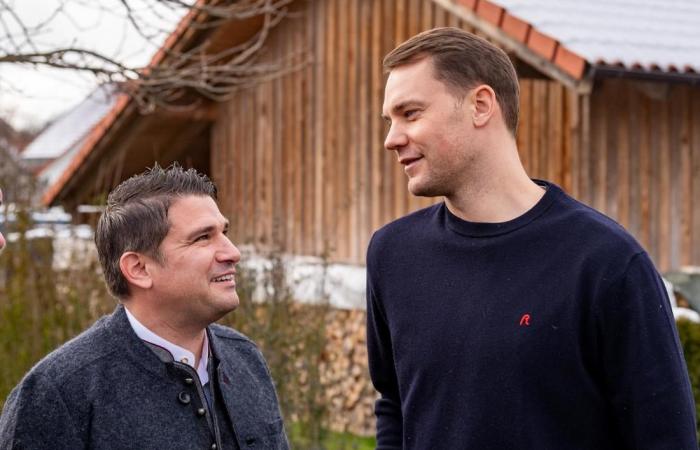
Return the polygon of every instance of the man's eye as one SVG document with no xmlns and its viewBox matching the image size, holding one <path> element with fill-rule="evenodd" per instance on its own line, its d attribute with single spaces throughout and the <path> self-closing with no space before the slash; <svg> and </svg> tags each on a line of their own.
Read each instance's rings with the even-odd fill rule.
<svg viewBox="0 0 700 450">
<path fill-rule="evenodd" d="M 208 239 L 209 236 L 206 234 L 204 235 L 198 236 L 195 240 L 195 242 L 202 241 Z"/>
<path fill-rule="evenodd" d="M 417 114 L 418 110 L 406 110 L 404 113 L 404 117 L 408 119 L 414 118 Z"/>
</svg>

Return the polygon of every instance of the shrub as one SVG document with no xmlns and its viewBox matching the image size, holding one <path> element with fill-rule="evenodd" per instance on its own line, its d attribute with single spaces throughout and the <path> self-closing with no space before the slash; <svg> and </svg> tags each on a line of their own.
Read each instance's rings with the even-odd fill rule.
<svg viewBox="0 0 700 450">
<path fill-rule="evenodd" d="M 682 345 L 691 383 L 696 406 L 696 416 L 698 420 L 697 428 L 700 430 L 700 394 L 700 324 L 682 319 L 676 322 L 680 339 Z"/>
<path fill-rule="evenodd" d="M 326 344 L 325 327 L 328 305 L 327 300 L 315 305 L 302 305 L 294 300 L 286 274 L 286 268 L 280 251 L 274 251 L 265 256 L 269 264 L 261 270 L 239 267 L 237 278 L 237 291 L 242 302 L 234 314 L 229 315 L 222 321 L 245 334 L 257 343 L 266 359 L 276 386 L 281 408 L 289 431 L 293 422 L 295 431 L 289 435 L 293 448 L 320 449 L 325 436 L 327 410 L 319 369 Z"/>
<path fill-rule="evenodd" d="M 114 308 L 115 303 L 107 293 L 98 271 L 98 263 L 81 255 L 68 255 L 72 262 L 66 270 L 53 270 L 53 242 L 51 238 L 27 238 L 27 231 L 33 227 L 27 210 L 19 210 L 17 214 L 17 220 L 13 233 L 16 237 L 7 247 L 0 257 L 0 355 L 0 408 L 11 390 L 37 361 L 67 340 L 84 330 L 98 318 Z"/>
</svg>

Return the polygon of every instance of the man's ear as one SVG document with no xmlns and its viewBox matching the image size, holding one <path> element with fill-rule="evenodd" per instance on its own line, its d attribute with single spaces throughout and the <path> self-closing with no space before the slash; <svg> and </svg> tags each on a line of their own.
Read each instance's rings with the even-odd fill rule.
<svg viewBox="0 0 700 450">
<path fill-rule="evenodd" d="M 147 265 L 147 261 L 144 255 L 134 252 L 125 252 L 120 258 L 119 264 L 121 272 L 128 282 L 133 285 L 142 289 L 149 289 L 153 284 Z"/>
<path fill-rule="evenodd" d="M 493 89 L 487 85 L 479 85 L 471 91 L 471 98 L 473 106 L 473 114 L 472 116 L 474 127 L 478 128 L 487 125 L 496 111 L 497 105 L 496 95 Z"/>
</svg>

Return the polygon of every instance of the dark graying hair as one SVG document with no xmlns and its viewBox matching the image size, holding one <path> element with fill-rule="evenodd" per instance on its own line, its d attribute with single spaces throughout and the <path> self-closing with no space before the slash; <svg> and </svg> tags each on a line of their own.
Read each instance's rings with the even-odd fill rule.
<svg viewBox="0 0 700 450">
<path fill-rule="evenodd" d="M 161 262 L 162 256 L 159 251 L 159 246 L 169 231 L 168 210 L 176 197 L 190 195 L 209 196 L 216 200 L 217 196 L 216 186 L 206 175 L 198 173 L 195 169 L 185 170 L 176 163 L 166 169 L 158 165 L 128 179 L 119 185 L 109 194 L 106 207 L 99 219 L 95 234 L 95 241 L 106 284 L 112 295 L 122 300 L 130 296 L 128 284 L 119 267 L 121 255 L 130 251 L 145 254 Z"/>
<path fill-rule="evenodd" d="M 426 57 L 432 57 L 434 77 L 443 82 L 458 99 L 462 100 L 469 90 L 480 84 L 489 85 L 494 91 L 503 113 L 504 122 L 513 136 L 516 134 L 519 114 L 519 85 L 515 68 L 506 53 L 486 40 L 458 28 L 447 27 L 428 30 L 414 36 L 401 44 L 384 57 L 383 64 L 385 70 L 390 71 L 397 67 L 415 62 Z"/>
</svg>

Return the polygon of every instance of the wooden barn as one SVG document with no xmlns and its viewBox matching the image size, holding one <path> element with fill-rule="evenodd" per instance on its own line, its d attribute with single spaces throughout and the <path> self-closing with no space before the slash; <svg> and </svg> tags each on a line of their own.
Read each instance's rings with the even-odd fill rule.
<svg viewBox="0 0 700 450">
<path fill-rule="evenodd" d="M 156 161 L 164 165 L 176 160 L 209 173 L 220 187 L 220 206 L 231 221 L 234 240 L 240 244 L 282 245 L 289 253 L 303 255 L 328 254 L 334 262 L 361 265 L 371 232 L 386 222 L 438 200 L 414 198 L 406 190 L 406 179 L 393 154 L 382 149 L 386 128 L 380 117 L 385 77 L 381 64 L 383 56 L 403 40 L 425 29 L 451 25 L 475 32 L 504 49 L 514 60 L 521 82 L 521 111 L 518 142 L 522 160 L 532 177 L 552 180 L 577 198 L 610 215 L 631 231 L 650 253 L 662 271 L 700 264 L 700 203 L 700 139 L 700 9 L 689 0 L 676 2 L 674 11 L 662 0 L 644 0 L 635 6 L 621 0 L 598 0 L 586 2 L 491 0 L 296 0 L 289 2 L 286 16 L 271 30 L 258 54 L 259 62 L 273 65 L 285 60 L 288 68 L 234 90 L 225 102 L 202 98 L 195 109 L 185 112 L 160 107 L 142 115 L 134 100 L 124 95 L 93 130 L 58 181 L 45 193 L 45 203 L 72 206 L 103 201 L 105 191 Z M 209 21 L 205 9 L 189 13 L 153 60 L 152 66 L 168 65 L 168 52 L 202 46 L 213 51 L 236 45 L 256 33 L 264 21 L 263 16 L 227 20 L 209 28 L 192 26 Z"/>
</svg>

